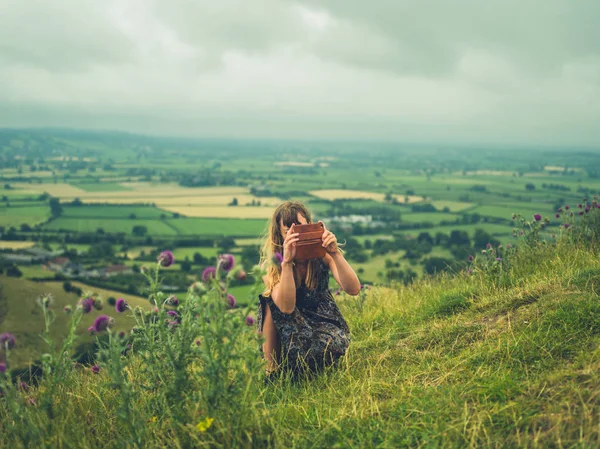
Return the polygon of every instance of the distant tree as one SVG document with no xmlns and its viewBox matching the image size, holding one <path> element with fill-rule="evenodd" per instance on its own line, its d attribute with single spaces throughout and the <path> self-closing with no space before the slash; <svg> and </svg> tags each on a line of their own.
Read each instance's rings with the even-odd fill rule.
<svg viewBox="0 0 600 449">
<path fill-rule="evenodd" d="M 22 273 L 16 265 L 11 265 L 11 266 L 7 268 L 6 273 L 7 276 L 14 277 L 21 277 L 22 275 Z"/>
<path fill-rule="evenodd" d="M 191 271 L 192 265 L 187 256 L 186 256 L 185 260 L 183 260 L 180 264 L 181 270 L 184 272 L 188 273 Z"/>
<path fill-rule="evenodd" d="M 71 203 L 72 206 L 79 207 L 83 205 L 83 203 L 79 198 L 75 198 Z"/>
<path fill-rule="evenodd" d="M 142 237 L 146 235 L 148 231 L 147 227 L 143 225 L 136 225 L 132 227 L 132 234 L 138 237 Z"/>
<path fill-rule="evenodd" d="M 220 239 L 219 239 L 217 244 L 220 249 L 224 252 L 228 252 L 229 251 L 237 245 L 235 245 L 235 241 L 232 236 L 227 236 Z"/>
<path fill-rule="evenodd" d="M 245 265 L 252 266 L 258 263 L 260 258 L 260 250 L 258 246 L 248 246 L 243 248 L 241 252 L 241 256 L 242 260 Z"/>
<path fill-rule="evenodd" d="M 452 260 L 440 257 L 428 257 L 422 261 L 423 266 L 426 273 L 430 274 L 434 274 L 446 270 L 451 266 L 453 262 Z"/>
<path fill-rule="evenodd" d="M 55 218 L 60 216 L 62 212 L 62 207 L 58 198 L 51 198 L 49 201 L 49 206 L 51 210 L 51 215 Z"/>
<path fill-rule="evenodd" d="M 230 203 L 229 202 L 229 206 L 238 206 L 238 199 L 234 197 Z"/>
<path fill-rule="evenodd" d="M 135 213 L 131 213 L 130 215 L 129 213 L 129 218 L 132 219 L 136 219 L 137 217 Z"/>
<path fill-rule="evenodd" d="M 25 223 L 23 224 L 21 224 L 20 227 L 21 232 L 31 232 L 32 230 L 31 226 L 29 224 Z"/>
<path fill-rule="evenodd" d="M 208 260 L 198 252 L 195 252 L 193 255 L 193 260 L 194 264 L 204 265 L 205 264 L 209 261 Z"/>
<path fill-rule="evenodd" d="M 528 183 L 525 185 L 525 189 L 528 191 L 534 191 L 536 188 L 534 184 L 532 183 Z"/>
</svg>

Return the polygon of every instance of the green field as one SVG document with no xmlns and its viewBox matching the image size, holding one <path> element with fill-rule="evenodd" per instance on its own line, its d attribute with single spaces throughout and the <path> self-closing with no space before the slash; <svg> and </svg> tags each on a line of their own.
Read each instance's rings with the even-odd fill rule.
<svg viewBox="0 0 600 449">
<path fill-rule="evenodd" d="M 244 237 L 250 237 L 262 234 L 266 225 L 266 220 L 243 219 L 199 218 L 182 218 L 166 220 L 176 231 L 180 235 L 226 235 Z"/>
<path fill-rule="evenodd" d="M 134 226 L 146 226 L 149 234 L 158 235 L 177 235 L 178 233 L 174 228 L 159 220 L 140 220 L 118 219 L 96 219 L 74 218 L 59 218 L 44 225 L 44 230 L 55 231 L 62 230 L 83 233 L 96 233 L 98 229 L 102 229 L 104 232 L 117 233 L 121 232 L 127 234 L 131 234 Z"/>
<path fill-rule="evenodd" d="M 62 216 L 70 218 L 100 218 L 109 219 L 116 218 L 129 219 L 133 215 L 137 219 L 159 219 L 163 216 L 170 217 L 172 213 L 151 206 L 111 205 L 86 205 L 82 206 L 64 206 Z"/>
<path fill-rule="evenodd" d="M 18 227 L 23 224 L 27 224 L 31 226 L 41 223 L 48 219 L 50 216 L 50 210 L 48 206 L 16 207 L 6 207 L 0 206 L 0 226 L 9 227 Z"/>
</svg>

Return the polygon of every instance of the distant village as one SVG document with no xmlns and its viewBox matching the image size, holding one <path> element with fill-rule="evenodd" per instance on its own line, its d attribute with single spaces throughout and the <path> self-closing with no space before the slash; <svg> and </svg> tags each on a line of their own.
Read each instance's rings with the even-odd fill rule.
<svg viewBox="0 0 600 449">
<path fill-rule="evenodd" d="M 31 248 L 23 249 L 16 253 L 6 253 L 0 254 L 0 259 L 9 263 L 34 265 L 38 263 L 46 270 L 61 274 L 67 277 L 94 278 L 109 278 L 116 275 L 127 274 L 133 274 L 132 268 L 122 264 L 115 264 L 104 267 L 96 267 L 87 269 L 81 264 L 72 262 L 68 257 L 63 257 L 64 250 L 51 251 L 38 247 Z"/>
</svg>

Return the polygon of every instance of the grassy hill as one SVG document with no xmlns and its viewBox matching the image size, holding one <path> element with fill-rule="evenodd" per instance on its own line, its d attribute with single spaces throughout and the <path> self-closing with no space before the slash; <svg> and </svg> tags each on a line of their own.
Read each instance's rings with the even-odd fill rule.
<svg viewBox="0 0 600 449">
<path fill-rule="evenodd" d="M 200 377 L 196 361 L 190 367 L 190 379 L 179 378 L 187 401 L 181 416 L 175 413 L 176 402 L 165 402 L 158 389 L 141 388 L 141 361 L 134 356 L 129 374 L 135 403 L 135 426 L 129 428 L 108 374 L 73 373 L 68 384 L 58 388 L 56 397 L 68 405 L 54 420 L 53 432 L 45 436 L 49 445 L 88 447 L 134 447 L 134 434 L 149 447 L 356 447 L 597 447 L 600 442 L 600 344 L 600 260 L 596 252 L 566 240 L 554 246 L 547 245 L 516 253 L 500 270 L 466 272 L 421 280 L 408 287 L 400 285 L 395 289 L 373 288 L 356 297 L 339 296 L 339 303 L 353 334 L 348 356 L 339 367 L 309 382 L 294 384 L 283 380 L 265 388 L 261 381 L 245 383 L 245 391 L 221 408 L 203 400 L 211 382 Z M 9 428 L 11 414 L 0 407 L 0 431 Z M 17 447 L 14 435 L 1 440 L 0 447 Z M 43 413 L 30 406 L 26 411 L 45 424 Z M 86 415 L 88 424 L 76 424 Z M 234 375 L 230 374 L 231 387 L 236 385 Z M 38 390 L 27 396 L 35 398 Z"/>
<path fill-rule="evenodd" d="M 45 344 L 40 337 L 45 325 L 43 315 L 37 300 L 42 294 L 51 294 L 54 301 L 53 308 L 56 312 L 56 317 L 52 332 L 53 339 L 60 340 L 66 336 L 68 327 L 69 316 L 62 311 L 66 305 L 76 306 L 80 298 L 73 293 L 65 293 L 61 282 L 33 282 L 0 275 L 0 333 L 7 332 L 13 333 L 17 337 L 19 350 L 13 352 L 12 361 L 13 366 L 22 366 L 31 361 L 38 360 L 40 356 L 46 349 Z M 104 307 L 101 312 L 95 310 L 79 322 L 78 331 L 82 343 L 88 343 L 93 341 L 87 330 L 97 316 L 103 314 L 116 317 L 118 312 L 106 303 L 107 291 L 75 283 L 83 292 L 96 293 L 100 294 L 104 301 Z M 110 292 L 116 297 L 124 297 L 132 307 L 139 306 L 149 310 L 150 305 L 146 299 L 115 292 Z M 130 330 L 134 323 L 131 317 L 120 316 L 115 327 L 119 330 Z"/>
</svg>

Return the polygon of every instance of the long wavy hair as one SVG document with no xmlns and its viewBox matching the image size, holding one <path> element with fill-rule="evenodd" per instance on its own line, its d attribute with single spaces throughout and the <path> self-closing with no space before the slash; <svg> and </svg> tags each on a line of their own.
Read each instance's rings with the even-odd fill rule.
<svg viewBox="0 0 600 449">
<path fill-rule="evenodd" d="M 283 246 L 284 238 L 281 234 L 280 225 L 283 221 L 283 225 L 289 227 L 294 223 L 299 224 L 297 219 L 298 213 L 305 217 L 307 223 L 312 223 L 312 217 L 305 205 L 298 201 L 287 201 L 282 203 L 277 207 L 268 223 L 264 238 L 264 242 L 262 247 L 260 263 L 262 267 L 266 269 L 265 288 L 262 296 L 269 297 L 276 284 L 280 281 L 281 275 L 281 265 L 272 262 L 274 255 L 278 252 L 283 254 Z M 319 263 L 319 259 L 311 259 L 308 264 L 306 276 L 306 284 L 309 289 L 315 289 L 318 283 L 317 274 Z M 301 281 L 294 265 L 294 279 L 297 287 Z"/>
</svg>

